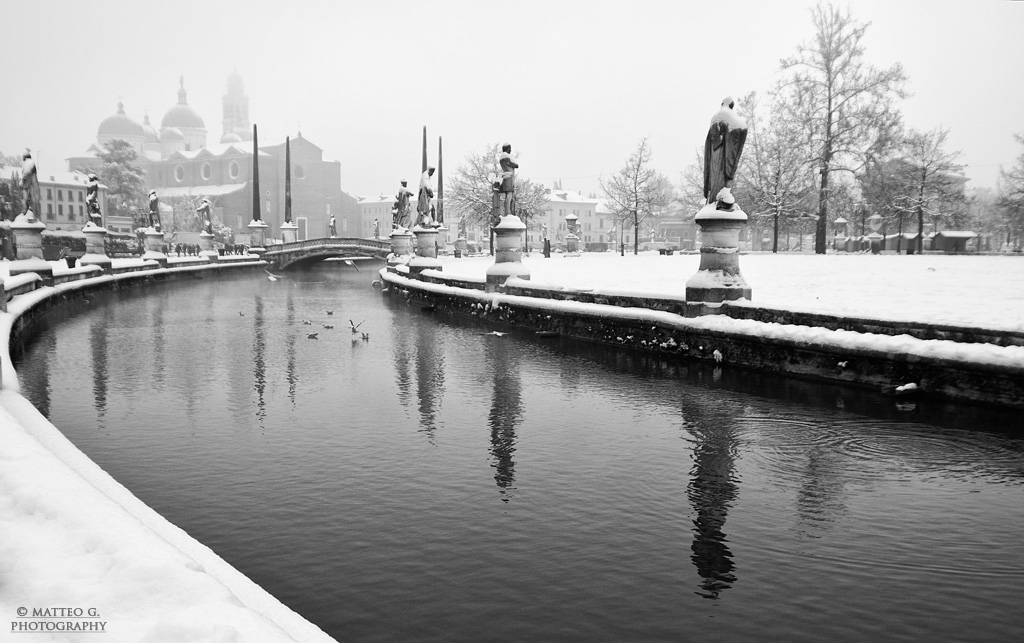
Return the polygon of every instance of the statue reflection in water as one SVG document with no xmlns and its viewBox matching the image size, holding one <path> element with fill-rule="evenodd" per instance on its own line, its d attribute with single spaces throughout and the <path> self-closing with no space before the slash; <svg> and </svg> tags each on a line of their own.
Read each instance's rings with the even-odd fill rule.
<svg viewBox="0 0 1024 643">
<path fill-rule="evenodd" d="M 692 407 L 684 407 L 684 414 L 693 416 L 696 409 L 698 418 L 689 428 L 694 441 L 693 466 L 687 494 L 694 511 L 694 533 L 691 558 L 702 580 L 697 593 L 706 598 L 717 599 L 722 591 L 731 587 L 736 581 L 732 554 L 727 545 L 727 539 L 723 529 L 729 510 L 738 498 L 739 488 L 735 478 L 735 460 L 738 442 L 733 425 L 734 419 L 720 412 L 701 408 L 699 402 Z"/>
<path fill-rule="evenodd" d="M 515 488 L 515 463 L 513 459 L 517 441 L 516 431 L 523 418 L 522 390 L 518 367 L 518 362 L 506 341 L 488 341 L 486 352 L 489 370 L 492 375 L 492 401 L 488 419 L 491 435 L 491 445 L 488 451 L 493 458 L 494 476 L 502 501 L 507 503 L 511 498 L 511 493 Z"/>
</svg>

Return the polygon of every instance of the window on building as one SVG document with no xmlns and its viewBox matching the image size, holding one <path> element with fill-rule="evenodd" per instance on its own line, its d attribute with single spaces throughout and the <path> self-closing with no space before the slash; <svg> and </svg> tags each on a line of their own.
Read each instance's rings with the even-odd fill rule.
<svg viewBox="0 0 1024 643">
<path fill-rule="evenodd" d="M 240 167 L 238 161 L 232 160 L 229 164 L 229 177 L 232 179 L 237 179 L 240 173 Z"/>
<path fill-rule="evenodd" d="M 176 182 L 181 183 L 184 178 L 184 167 L 181 165 L 177 165 L 174 170 L 174 174 Z"/>
<path fill-rule="evenodd" d="M 63 201 L 63 190 L 58 188 L 57 193 L 57 200 L 59 201 Z"/>
<path fill-rule="evenodd" d="M 48 220 L 54 220 L 53 206 L 51 203 L 47 203 L 47 211 L 46 215 Z"/>
<path fill-rule="evenodd" d="M 84 202 L 84 193 L 81 191 L 79 191 L 78 194 L 78 200 L 80 203 Z"/>
<path fill-rule="evenodd" d="M 294 170 L 294 174 L 295 178 L 300 179 L 305 179 L 306 175 L 304 168 L 300 165 L 295 165 Z"/>
<path fill-rule="evenodd" d="M 52 190 L 49 188 L 47 188 L 47 199 L 53 200 L 52 199 Z"/>
<path fill-rule="evenodd" d="M 75 220 L 75 216 L 74 207 L 73 205 L 69 205 L 68 208 L 68 219 L 69 221 L 73 221 Z"/>
<path fill-rule="evenodd" d="M 211 166 L 209 162 L 204 162 L 201 167 L 201 176 L 204 181 L 208 181 L 212 174 L 212 170 Z"/>
<path fill-rule="evenodd" d="M 57 212 L 58 216 L 63 216 L 63 206 L 62 204 L 58 204 L 58 207 Z"/>
</svg>

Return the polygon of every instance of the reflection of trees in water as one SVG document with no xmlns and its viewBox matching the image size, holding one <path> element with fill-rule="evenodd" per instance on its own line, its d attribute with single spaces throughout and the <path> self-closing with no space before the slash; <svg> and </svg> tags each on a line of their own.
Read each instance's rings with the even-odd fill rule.
<svg viewBox="0 0 1024 643">
<path fill-rule="evenodd" d="M 487 341 L 485 352 L 489 369 L 492 375 L 492 401 L 488 419 L 491 432 L 491 445 L 489 451 L 493 458 L 494 476 L 503 502 L 508 502 L 511 496 L 509 492 L 514 490 L 515 474 L 515 463 L 513 459 L 517 441 L 516 430 L 522 420 L 523 411 L 521 386 L 518 361 L 514 358 L 519 354 L 509 348 L 509 342 L 498 338 Z"/>
<path fill-rule="evenodd" d="M 410 403 L 412 395 L 411 391 L 412 385 L 411 366 L 413 359 L 413 330 L 411 326 L 413 322 L 409 315 L 396 315 L 391 325 L 393 359 L 395 368 L 395 375 L 398 391 L 399 403 L 406 408 Z M 359 324 L 359 320 L 352 320 Z"/>
<path fill-rule="evenodd" d="M 816 531 L 824 530 L 837 520 L 845 511 L 843 475 L 842 466 L 838 461 L 842 458 L 831 449 L 815 446 L 810 449 L 804 474 L 797 496 L 797 510 L 800 522 L 808 531 L 805 535 L 814 536 Z"/>
<path fill-rule="evenodd" d="M 99 428 L 104 429 L 107 403 L 108 354 L 107 330 L 112 326 L 112 306 L 104 306 L 100 317 L 93 320 L 90 327 L 90 339 L 91 365 L 93 376 L 93 403 L 96 411 Z"/>
<path fill-rule="evenodd" d="M 736 581 L 732 554 L 727 545 L 727 539 L 723 529 L 729 510 L 738 498 L 739 488 L 734 474 L 737 445 L 733 415 L 718 409 L 705 408 L 704 403 L 694 398 L 684 404 L 683 414 L 693 420 L 689 430 L 693 437 L 693 466 L 687 494 L 695 513 L 691 559 L 703 580 L 697 593 L 707 598 L 717 599 L 721 591 L 731 587 Z"/>
<path fill-rule="evenodd" d="M 152 345 L 153 349 L 153 382 L 162 385 L 166 366 L 166 341 L 164 324 L 165 320 L 165 314 L 168 304 L 169 293 L 164 289 L 159 289 L 155 295 L 146 299 L 152 317 L 151 326 L 153 333 Z"/>
<path fill-rule="evenodd" d="M 289 333 L 286 342 L 286 376 L 288 383 L 288 397 L 294 409 L 296 404 L 296 387 L 297 383 L 296 364 L 296 335 L 293 333 Z M 293 297 L 289 290 L 286 301 L 286 328 L 293 328 L 295 319 L 295 307 Z"/>
<path fill-rule="evenodd" d="M 437 325 L 430 320 L 416 320 L 417 326 L 415 351 L 418 409 L 420 417 L 420 431 L 426 433 L 431 444 L 434 444 L 436 425 L 436 418 L 444 392 L 445 376 L 445 364 L 443 347 L 437 344 L 440 340 L 437 332 Z"/>
<path fill-rule="evenodd" d="M 254 389 L 257 395 L 257 417 L 262 429 L 266 415 L 265 400 L 264 396 L 266 385 L 266 365 L 265 356 L 266 344 L 264 310 L 264 304 L 261 296 L 256 295 L 254 304 L 253 325 L 253 342 L 252 349 L 253 357 Z"/>
</svg>

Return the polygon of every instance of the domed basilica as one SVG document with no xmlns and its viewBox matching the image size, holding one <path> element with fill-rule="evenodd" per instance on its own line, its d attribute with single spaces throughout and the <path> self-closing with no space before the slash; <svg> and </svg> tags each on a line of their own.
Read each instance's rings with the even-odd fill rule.
<svg viewBox="0 0 1024 643">
<path fill-rule="evenodd" d="M 125 140 L 139 155 L 138 165 L 146 172 L 147 192 L 155 189 L 162 204 L 181 198 L 196 200 L 205 197 L 212 201 L 214 220 L 220 220 L 237 234 L 244 233 L 253 217 L 252 172 L 252 126 L 249 120 L 249 101 L 244 92 L 244 84 L 237 72 L 231 72 L 227 82 L 227 91 L 223 96 L 222 136 L 217 144 L 208 145 L 206 121 L 188 104 L 184 78 L 179 78 L 176 103 L 164 113 L 158 130 L 145 113 L 141 123 L 127 114 L 122 103 L 118 103 L 117 112 L 99 123 L 96 139 L 83 156 L 68 159 L 70 170 L 95 171 L 105 144 L 114 139 Z M 303 137 L 300 132 L 290 140 L 292 219 L 299 227 L 299 239 L 327 236 L 330 217 L 336 217 L 338 236 L 358 235 L 358 207 L 355 199 L 341 190 L 340 162 L 323 159 L 323 150 Z M 275 236 L 284 220 L 285 141 L 274 144 L 259 144 L 259 180 L 261 196 L 261 218 L 269 227 L 268 233 Z"/>
</svg>

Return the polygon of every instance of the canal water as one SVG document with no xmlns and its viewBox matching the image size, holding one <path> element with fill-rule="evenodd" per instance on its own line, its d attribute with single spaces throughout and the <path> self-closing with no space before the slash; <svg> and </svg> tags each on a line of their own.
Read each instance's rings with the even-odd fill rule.
<svg viewBox="0 0 1024 643">
<path fill-rule="evenodd" d="M 1024 638 L 1024 435 L 1019 414 L 914 402 L 702 364 L 679 363 L 607 347 L 512 332 L 499 337 L 490 326 L 386 299 L 370 287 L 372 272 L 333 264 L 277 282 L 260 277 L 205 279 L 99 295 L 50 324 L 24 347 L 17 364 L 26 396 L 82 450 L 135 494 L 339 641 L 1009 641 Z"/>
</svg>

